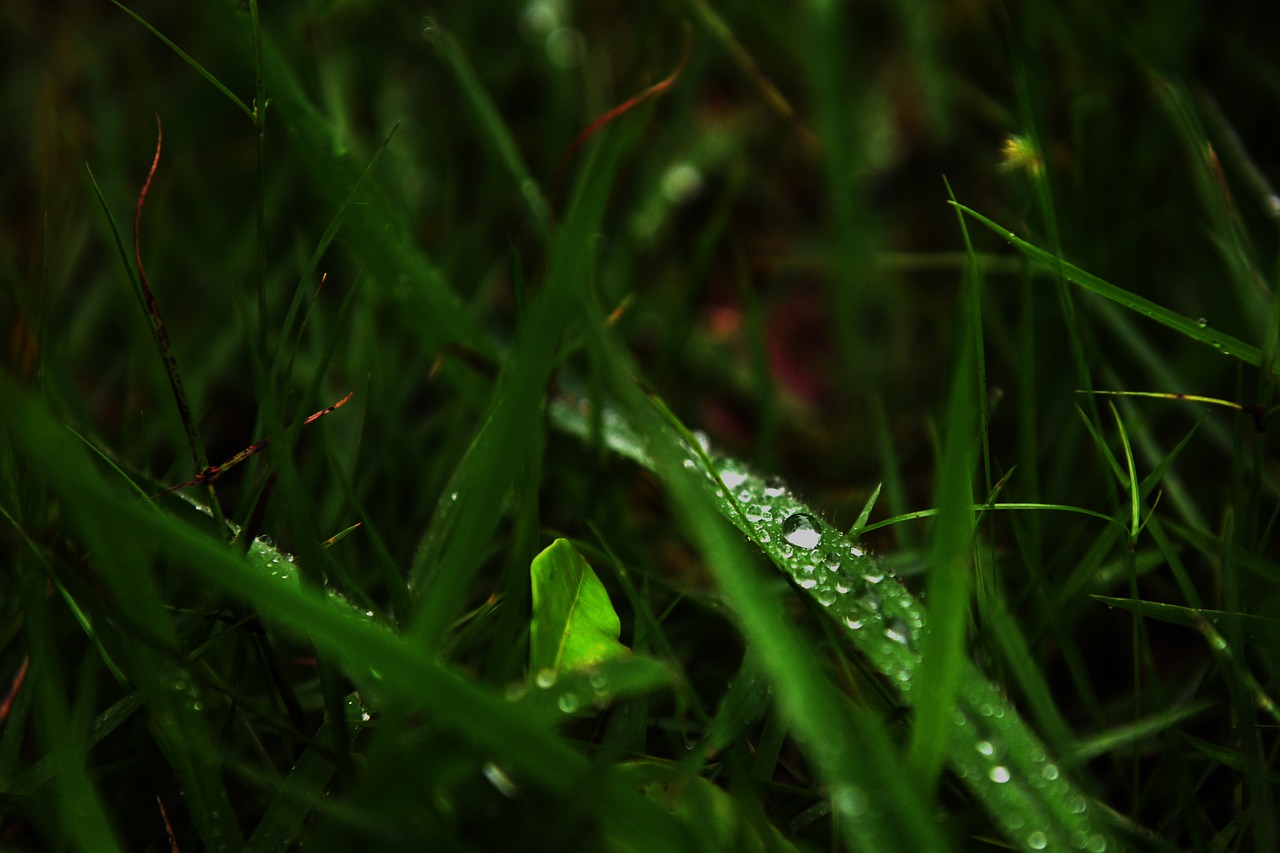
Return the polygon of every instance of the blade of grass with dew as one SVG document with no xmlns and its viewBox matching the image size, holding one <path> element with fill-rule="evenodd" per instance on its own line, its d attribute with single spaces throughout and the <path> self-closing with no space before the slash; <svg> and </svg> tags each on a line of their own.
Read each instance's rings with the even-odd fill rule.
<svg viewBox="0 0 1280 853">
<path fill-rule="evenodd" d="M 1133 745 L 1162 732 L 1173 730 L 1182 723 L 1199 715 L 1215 705 L 1213 701 L 1200 701 L 1181 708 L 1173 708 L 1139 720 L 1131 724 L 1115 728 L 1077 743 L 1068 758 L 1071 764 L 1078 766 L 1100 756 L 1106 755 L 1121 747 Z"/>
<path fill-rule="evenodd" d="M 791 493 L 730 457 L 712 456 L 696 441 L 680 443 L 667 437 L 662 452 L 683 454 L 682 468 L 721 515 L 729 520 L 845 629 L 855 646 L 908 700 L 928 701 L 913 690 L 925 613 L 913 595 L 861 548 L 811 511 Z M 1024 849 L 1067 848 L 1081 840 L 1093 849 L 1117 849 L 1085 796 L 1048 755 L 1039 740 L 975 666 L 967 664 L 962 675 L 948 756 L 952 770 L 987 808 L 1010 842 Z M 634 415 L 647 429 L 631 425 L 621 410 L 606 409 L 601 419 L 604 440 L 613 450 L 670 477 L 673 464 L 655 461 L 654 434 L 670 430 L 670 426 L 643 414 Z M 585 438 L 590 420 L 580 408 L 557 400 L 551 407 L 552 423 Z M 739 542 L 717 537 L 711 541 L 731 555 L 741 552 Z"/>
<path fill-rule="evenodd" d="M 500 697 L 460 677 L 421 651 L 421 643 L 394 634 L 313 590 L 287 588 L 216 541 L 163 514 L 153 505 L 122 499 L 102 481 L 77 444 L 46 415 L 4 379 L 0 377 L 0 418 L 35 465 L 44 472 L 89 550 L 105 562 L 125 550 L 119 541 L 145 542 L 199 578 L 254 606 L 264 619 L 296 635 L 311 638 L 318 648 L 344 662 L 346 671 L 357 680 L 377 679 L 393 699 L 429 710 L 436 721 L 479 750 L 501 757 L 521 779 L 562 795 L 589 794 L 599 819 L 645 849 L 691 850 L 687 833 L 663 811 L 639 799 L 622 781 L 577 753 L 550 732 L 544 721 L 534 721 Z M 194 779 L 184 777 L 187 798 L 200 821 L 203 803 L 193 795 Z M 196 717 L 184 735 L 198 740 L 205 723 L 189 708 Z M 152 714 L 169 711 L 147 694 Z M 595 695 L 589 678 L 583 675 L 581 691 Z M 613 663 L 630 666 L 631 660 Z"/>
<path fill-rule="evenodd" d="M 205 846 L 212 851 L 237 849 L 242 841 L 221 775 L 213 740 L 202 715 L 193 683 L 181 660 L 173 624 L 160 602 L 153 578 L 148 572 L 148 538 L 131 535 L 130 528 L 111 525 L 106 517 L 77 501 L 64 498 L 69 516 L 87 543 L 92 543 L 96 567 L 111 594 L 127 616 L 114 639 L 119 651 L 114 660 L 146 696 L 153 737 L 183 784 L 188 805 Z M 46 457 L 56 443 L 83 463 L 83 451 L 63 429 L 45 420 L 43 434 L 29 423 L 14 426 L 27 434 L 18 436 L 35 458 Z M 20 415 L 31 415 L 28 405 L 10 388 L 0 390 L 6 404 Z M 138 498 L 113 492 L 109 499 L 139 507 Z M 54 480 L 54 471 L 45 463 L 41 467 Z M 97 475 L 86 464 L 83 469 L 91 478 Z"/>
<path fill-rule="evenodd" d="M 718 471 L 707 464 L 705 455 L 690 455 L 687 433 L 682 437 L 669 412 L 663 412 L 631 382 L 627 357 L 613 341 L 605 337 L 602 324 L 591 322 L 588 343 L 609 394 L 625 400 L 623 409 L 632 420 L 634 433 L 644 436 L 647 444 L 643 454 L 656 461 L 655 470 L 668 486 L 680 518 L 710 567 L 749 644 L 755 648 L 776 689 L 775 698 L 790 727 L 830 793 L 838 831 L 850 848 L 880 850 L 940 850 L 948 847 L 932 816 L 932 809 L 901 772 L 900 759 L 882 721 L 874 714 L 851 705 L 821 673 L 809 648 L 781 612 L 780 602 L 760 575 L 741 539 L 724 522 L 724 514 L 745 524 L 741 506 L 726 490 L 744 486 L 749 476 L 741 465 Z M 785 540 L 779 529 L 779 540 L 759 546 L 775 552 Z"/>
<path fill-rule="evenodd" d="M 1112 284 L 1067 262 L 1060 260 L 1050 253 L 1020 238 L 1016 234 L 966 206 L 951 202 L 966 215 L 979 222 L 1007 241 L 1038 265 L 1051 272 L 1056 272 L 1060 266 L 1063 277 L 1094 293 L 1185 335 L 1189 338 L 1256 367 L 1262 367 L 1262 355 L 1259 348 L 1225 333 L 1213 329 L 1150 300 Z"/>
</svg>

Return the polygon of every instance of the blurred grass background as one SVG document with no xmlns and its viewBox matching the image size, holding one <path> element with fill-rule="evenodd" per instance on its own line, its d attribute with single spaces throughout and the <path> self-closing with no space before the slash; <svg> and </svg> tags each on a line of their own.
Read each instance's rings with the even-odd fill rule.
<svg viewBox="0 0 1280 853">
<path fill-rule="evenodd" d="M 324 553 L 324 577 L 355 600 L 393 616 L 409 566 L 484 413 L 494 374 L 547 270 L 548 246 L 500 147 L 504 132 L 559 219 L 583 154 L 559 171 L 573 139 L 594 119 L 677 68 L 688 22 L 691 56 L 671 89 L 618 119 L 617 131 L 634 134 L 609 193 L 588 283 L 607 310 L 625 303 L 615 327 L 643 369 L 642 383 L 722 448 L 784 478 L 838 527 L 849 527 L 878 483 L 885 486 L 871 520 L 930 507 L 967 257 L 943 176 L 959 201 L 1106 280 L 1259 346 L 1274 346 L 1279 201 L 1274 193 L 1280 80 L 1271 38 L 1280 17 L 1257 6 L 1215 10 L 1198 3 L 925 3 L 779 4 L 728 2 L 438 4 L 433 8 L 374 2 L 267 4 L 261 9 L 267 103 L 261 185 L 255 127 L 246 114 L 139 24 L 109 2 L 4 4 L 0 200 L 6 371 L 53 413 L 158 491 L 195 475 L 161 365 L 85 169 L 87 163 L 125 237 L 163 120 L 164 150 L 142 217 L 142 250 L 210 460 L 216 461 L 355 390 L 351 403 L 293 438 L 297 479 L 268 504 L 260 529 L 298 553 L 362 520 L 365 527 Z M 982 280 L 990 457 L 985 486 L 1011 473 L 999 497 L 1115 512 L 1125 500 L 1078 413 L 1114 440 L 1105 404 L 1076 394 L 1082 388 L 1200 394 L 1269 409 L 1270 378 L 1031 269 L 996 235 L 973 228 Z M 1003 589 L 1065 718 L 1081 735 L 1123 724 L 1177 696 L 1227 703 L 1186 731 L 1234 750 L 1239 732 L 1205 644 L 1193 631 L 1149 621 L 1136 666 L 1132 616 L 1102 607 L 1085 592 L 1187 603 L 1155 549 L 1136 548 L 1133 586 L 1113 580 L 1125 546 L 1097 553 L 1098 522 L 1060 513 L 1021 513 L 983 526 L 992 581 Z M 481 556 L 493 583 L 469 590 L 476 607 L 557 532 L 592 541 L 594 524 L 628 567 L 661 583 L 667 605 L 712 587 L 649 476 L 552 431 L 540 463 Z M 1191 532 L 1176 539 L 1205 606 L 1267 615 L 1275 606 L 1275 444 L 1262 419 L 1213 408 L 1167 475 L 1160 514 Z M 1198 765 L 1175 736 L 1148 751 L 1095 761 L 1094 793 L 1179 846 L 1200 846 L 1240 817 L 1228 759 Z M 250 105 L 256 86 L 247 4 L 134 2 L 130 6 Z M 742 656 L 737 635 L 712 609 L 677 604 L 664 628 L 697 693 L 712 707 Z M 132 825 L 167 778 L 162 758 L 134 728 L 101 758 L 127 849 L 162 843 Z M 1203 405 L 1136 398 L 1121 404 L 1145 474 L 1200 421 Z M 57 563 L 84 568 L 77 541 L 61 536 L 59 513 L 31 496 L 31 474 L 14 458 L 5 508 Z M 520 676 L 521 652 L 482 629 L 456 636 L 451 659 L 493 686 Z M 928 525 L 908 521 L 866 537 L 903 575 L 920 571 Z M 219 482 L 227 517 L 247 521 L 268 471 L 265 453 Z M 197 614 L 221 606 L 181 572 L 163 572 L 162 598 L 195 624 L 187 648 L 211 628 Z M 25 655 L 18 594 L 6 595 L 0 660 L 9 679 Z M 305 699 L 291 720 L 297 738 L 315 731 L 322 695 L 306 669 L 285 677 Z M 61 609 L 50 626 L 73 682 L 89 641 Z M 648 755 L 679 755 L 682 734 L 669 707 L 649 719 Z M 333 241 L 311 264 L 322 235 L 374 155 L 378 158 Z M 1265 692 L 1275 685 L 1273 641 L 1243 654 Z M 568 358 L 559 380 L 568 394 L 597 381 L 584 359 Z M 226 748 L 242 762 L 254 750 L 285 760 L 250 727 Z M 456 70 L 469 67 L 506 127 L 494 128 Z M 1224 849 L 1261 849 L 1274 832 L 1227 834 Z M 1011 135 L 1025 141 L 1036 164 L 1001 161 Z M 1244 735 L 1269 762 L 1275 737 L 1248 724 Z M 1230 554 L 1248 554 L 1255 570 L 1222 578 Z M 10 804 L 5 823 L 29 846 L 22 809 Z M 814 793 L 771 792 L 781 814 Z M 208 667 L 223 674 L 244 663 L 239 648 Z M 459 824 L 456 837 L 486 845 L 482 827 Z M 307 309 L 305 326 L 284 326 L 295 298 Z M 287 643 L 264 654 L 278 666 L 293 660 Z"/>
</svg>

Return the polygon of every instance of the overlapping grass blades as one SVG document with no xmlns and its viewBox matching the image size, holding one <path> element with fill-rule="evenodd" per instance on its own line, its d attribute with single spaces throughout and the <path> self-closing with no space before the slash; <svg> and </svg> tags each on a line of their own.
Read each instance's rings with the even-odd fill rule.
<svg viewBox="0 0 1280 853">
<path fill-rule="evenodd" d="M 683 830 L 660 809 L 636 797 L 628 787 L 555 736 L 550 724 L 564 717 L 558 698 L 568 690 L 585 697 L 598 696 L 598 688 L 585 675 L 555 692 L 545 691 L 533 705 L 507 700 L 454 675 L 410 637 L 396 635 L 315 589 L 283 583 L 256 564 L 236 555 L 218 541 L 103 481 L 77 442 L 5 379 L 0 386 L 4 424 L 25 455 L 45 473 L 76 531 L 97 557 L 98 566 L 122 594 L 133 594 L 134 612 L 149 635 L 136 641 L 141 652 L 164 662 L 128 660 L 129 674 L 143 683 L 158 737 L 182 779 L 202 839 L 208 849 L 237 849 L 243 844 L 227 803 L 209 727 L 192 697 L 189 681 L 171 664 L 178 656 L 168 615 L 150 595 L 145 609 L 137 603 L 150 587 L 147 555 L 165 555 L 213 586 L 253 604 L 265 619 L 297 636 L 311 638 L 318 650 L 337 659 L 355 679 L 375 685 L 387 698 L 388 708 L 409 706 L 430 711 L 434 720 L 477 748 L 500 758 L 515 777 L 557 793 L 592 791 L 593 803 L 616 835 L 646 849 L 692 849 Z M 671 677 L 665 669 L 646 659 L 616 661 L 609 672 L 613 694 L 650 690 Z M 76 785 L 77 775 L 59 776 L 59 784 Z"/>
<path fill-rule="evenodd" d="M 926 612 L 915 596 L 860 546 L 805 505 L 779 479 L 761 476 L 736 459 L 717 454 L 702 438 L 685 434 L 669 413 L 660 418 L 649 400 L 632 396 L 630 408 L 603 409 L 601 438 L 617 452 L 652 468 L 668 482 L 678 505 L 689 514 L 694 533 L 740 617 L 747 639 L 773 652 L 763 655 L 771 677 L 779 682 L 779 700 L 832 792 L 833 806 L 851 843 L 874 845 L 870 849 L 923 849 L 939 842 L 934 834 L 905 838 L 867 818 L 868 801 L 884 814 L 907 809 L 894 817 L 933 823 L 931 808 L 914 815 L 904 802 L 920 802 L 908 792 L 888 739 L 877 723 L 832 697 L 821 676 L 814 672 L 758 578 L 752 577 L 745 546 L 710 517 L 712 511 L 729 521 L 805 594 L 817 602 L 908 705 L 933 698 L 916 692 Z M 1117 850 L 1104 810 L 1095 807 L 986 677 L 970 662 L 963 663 L 948 754 L 950 768 L 985 806 L 1010 843 L 1023 849 Z M 886 788 L 866 787 L 877 771 L 842 766 L 829 738 L 837 731 L 859 731 L 858 744 L 871 750 L 857 759 L 896 779 Z M 550 411 L 558 426 L 587 438 L 592 420 L 585 408 L 557 401 Z"/>
</svg>

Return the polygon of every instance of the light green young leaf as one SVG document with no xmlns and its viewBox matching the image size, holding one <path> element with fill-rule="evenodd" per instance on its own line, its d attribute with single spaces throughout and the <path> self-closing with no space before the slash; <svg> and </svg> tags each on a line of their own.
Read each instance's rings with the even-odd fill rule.
<svg viewBox="0 0 1280 853">
<path fill-rule="evenodd" d="M 588 668 L 600 663 L 628 655 L 631 651 L 618 640 L 622 626 L 604 587 L 587 562 L 568 540 L 557 539 L 533 560 L 531 567 L 533 614 L 531 629 L 531 671 L 536 673 L 545 670 L 557 672 Z"/>
</svg>

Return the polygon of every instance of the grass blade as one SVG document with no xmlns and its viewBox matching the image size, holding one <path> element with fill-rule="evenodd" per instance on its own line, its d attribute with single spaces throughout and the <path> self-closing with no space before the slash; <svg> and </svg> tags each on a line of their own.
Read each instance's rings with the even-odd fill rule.
<svg viewBox="0 0 1280 853">
<path fill-rule="evenodd" d="M 1181 333 L 1192 340 L 1257 367 L 1262 367 L 1262 354 L 1259 348 L 1169 309 L 1139 295 L 1119 287 L 1062 260 L 1019 237 L 1013 232 L 966 206 L 951 202 L 963 213 L 984 225 L 1011 244 L 1039 266 L 1052 273 L 1060 271 L 1064 278 L 1079 285 L 1085 289 Z"/>
</svg>

